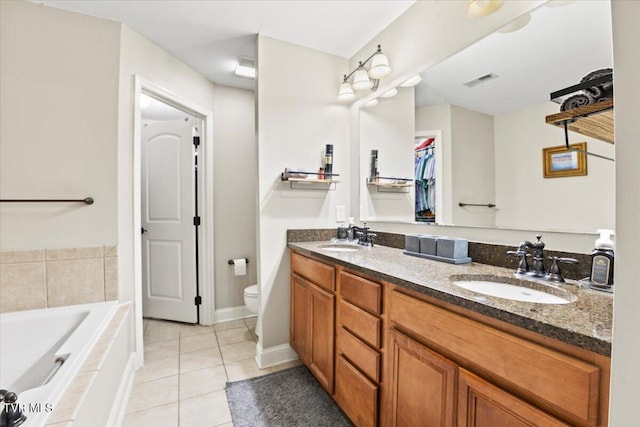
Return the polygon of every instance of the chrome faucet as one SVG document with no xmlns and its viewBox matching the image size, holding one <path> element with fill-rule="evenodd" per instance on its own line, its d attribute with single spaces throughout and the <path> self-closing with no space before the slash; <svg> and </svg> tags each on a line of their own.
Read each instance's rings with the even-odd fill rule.
<svg viewBox="0 0 640 427">
<path fill-rule="evenodd" d="M 547 257 L 553 262 L 547 274 L 544 262 L 544 250 L 545 244 L 541 240 L 542 235 L 536 235 L 537 242 L 524 241 L 520 243 L 517 251 L 507 251 L 507 255 L 521 257 L 515 273 L 516 275 L 529 276 L 552 282 L 561 283 L 566 282 L 562 276 L 559 265 L 560 263 L 573 264 L 578 263 L 578 260 L 571 258 L 563 258 L 555 256 Z M 528 264 L 528 259 L 532 256 L 529 252 L 529 248 L 533 248 L 533 262 L 531 270 Z"/>
<path fill-rule="evenodd" d="M 366 222 L 363 222 L 363 226 L 359 227 L 352 224 L 349 228 L 355 233 L 353 234 L 359 238 L 357 244 L 362 246 L 373 247 L 373 240 L 377 235 L 368 231 L 370 228 L 366 226 Z"/>
</svg>

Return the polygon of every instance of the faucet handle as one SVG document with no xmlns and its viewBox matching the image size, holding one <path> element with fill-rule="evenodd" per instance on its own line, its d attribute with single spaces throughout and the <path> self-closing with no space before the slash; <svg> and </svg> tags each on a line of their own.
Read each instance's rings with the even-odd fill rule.
<svg viewBox="0 0 640 427">
<path fill-rule="evenodd" d="M 516 270 L 516 274 L 523 274 L 529 271 L 529 267 L 526 259 L 532 256 L 525 250 L 520 249 L 516 251 L 507 251 L 506 253 L 510 256 L 517 257 L 521 257 Z"/>
<path fill-rule="evenodd" d="M 564 283 L 565 281 L 561 274 L 559 263 L 571 264 L 575 264 L 579 262 L 579 261 L 573 258 L 565 258 L 554 256 L 549 256 L 548 259 L 552 260 L 552 264 L 550 268 L 547 276 L 549 280 L 560 283 Z"/>
</svg>

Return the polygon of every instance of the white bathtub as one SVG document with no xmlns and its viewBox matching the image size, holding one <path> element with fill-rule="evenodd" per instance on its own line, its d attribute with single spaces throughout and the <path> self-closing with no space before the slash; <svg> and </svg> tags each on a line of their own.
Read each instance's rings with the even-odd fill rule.
<svg viewBox="0 0 640 427">
<path fill-rule="evenodd" d="M 27 418 L 26 426 L 33 427 L 43 425 L 46 419 L 60 399 L 112 317 L 117 307 L 117 301 L 0 314 L 0 388 L 15 392 Z"/>
</svg>

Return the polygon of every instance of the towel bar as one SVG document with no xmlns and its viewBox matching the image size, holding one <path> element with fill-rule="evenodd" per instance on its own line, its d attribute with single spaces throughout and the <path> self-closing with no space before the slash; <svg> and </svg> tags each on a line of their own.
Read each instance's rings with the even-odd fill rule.
<svg viewBox="0 0 640 427">
<path fill-rule="evenodd" d="M 91 197 L 87 197 L 83 199 L 0 199 L 0 203 L 84 203 L 87 205 L 91 205 L 94 203 L 94 199 Z"/>
</svg>

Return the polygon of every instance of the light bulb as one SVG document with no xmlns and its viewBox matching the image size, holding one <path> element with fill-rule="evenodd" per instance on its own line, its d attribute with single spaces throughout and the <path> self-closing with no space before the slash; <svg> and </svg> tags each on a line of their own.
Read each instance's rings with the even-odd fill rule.
<svg viewBox="0 0 640 427">
<path fill-rule="evenodd" d="M 404 88 L 414 86 L 421 82 L 422 80 L 421 76 L 418 74 L 410 78 L 401 84 L 400 86 Z"/>
<path fill-rule="evenodd" d="M 398 93 L 398 89 L 396 88 L 392 88 L 392 89 L 388 91 L 381 95 L 382 98 L 389 98 L 393 97 Z"/>
<path fill-rule="evenodd" d="M 480 17 L 489 15 L 501 8 L 504 3 L 504 0 L 469 0 L 466 6 L 466 13 L 472 16 L 476 17 Z"/>
<path fill-rule="evenodd" d="M 365 103 L 365 107 L 372 107 L 378 105 L 379 102 L 377 98 L 375 98 Z"/>
</svg>

